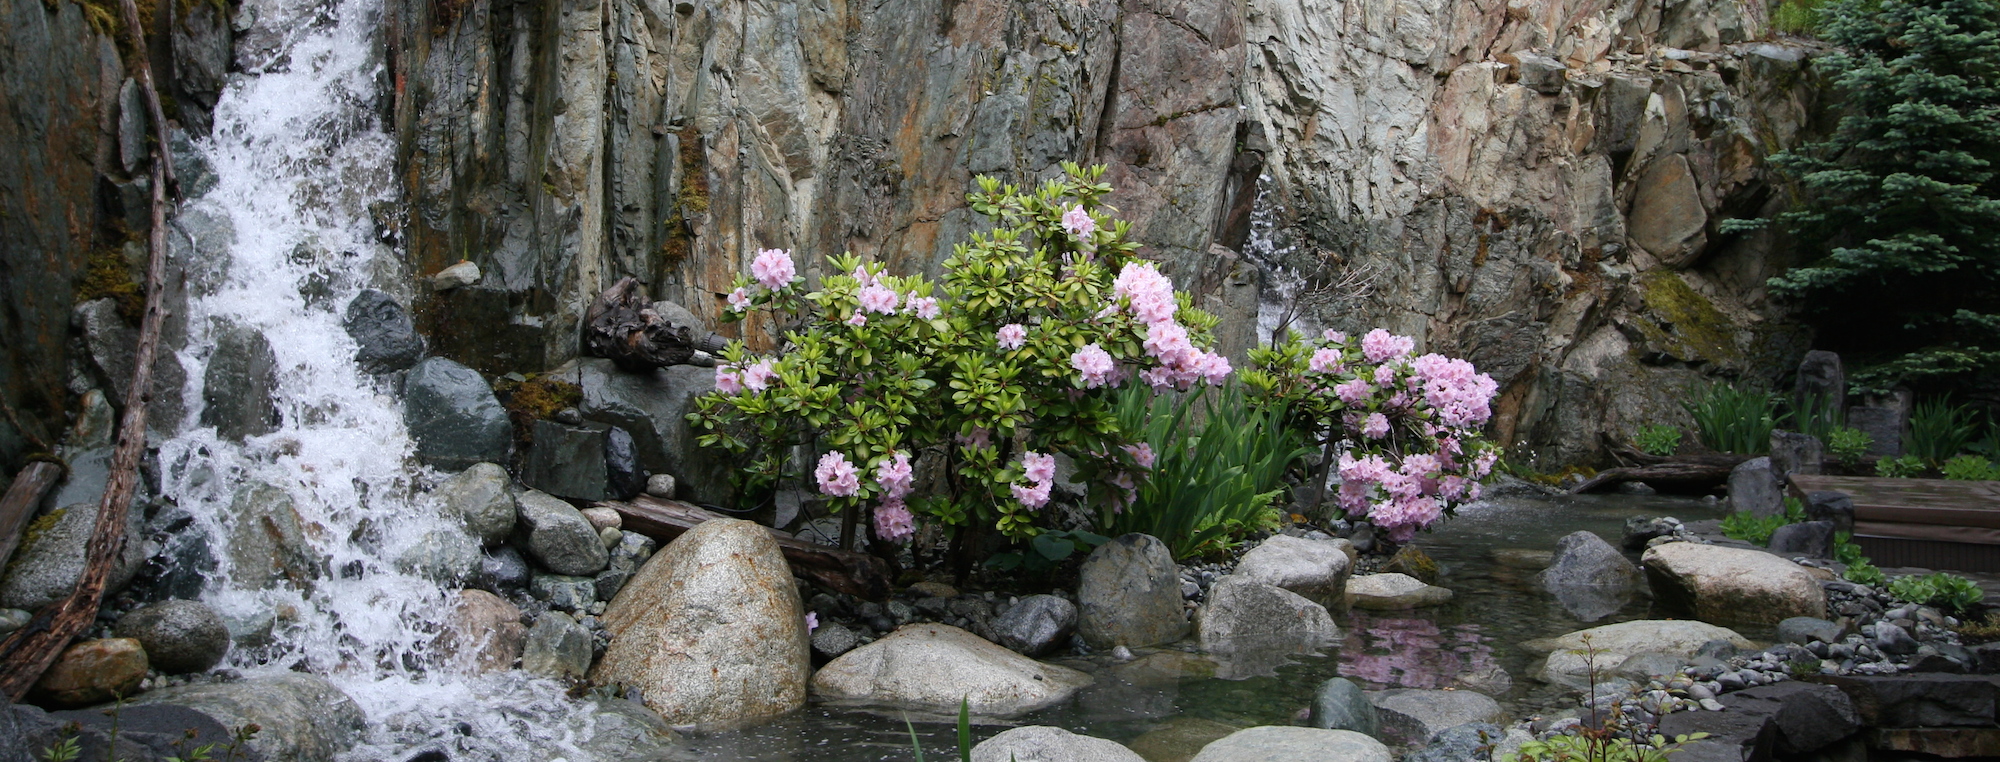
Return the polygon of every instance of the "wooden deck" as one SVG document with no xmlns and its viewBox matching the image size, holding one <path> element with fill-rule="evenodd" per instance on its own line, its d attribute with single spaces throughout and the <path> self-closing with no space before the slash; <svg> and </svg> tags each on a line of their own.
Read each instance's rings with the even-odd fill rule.
<svg viewBox="0 0 2000 762">
<path fill-rule="evenodd" d="M 1878 567 L 1907 566 L 1970 572 L 2000 572 L 2000 482 L 1792 475 L 1789 491 L 1803 500 L 1809 492 L 1834 491 L 1848 494 L 1855 506 L 1854 539 Z"/>
</svg>

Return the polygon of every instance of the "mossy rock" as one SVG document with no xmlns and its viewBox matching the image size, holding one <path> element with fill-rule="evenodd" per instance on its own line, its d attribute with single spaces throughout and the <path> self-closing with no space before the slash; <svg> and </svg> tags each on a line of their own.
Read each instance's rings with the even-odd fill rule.
<svg viewBox="0 0 2000 762">
<path fill-rule="evenodd" d="M 1717 365 L 1739 365 L 1743 359 L 1738 327 L 1708 299 L 1697 292 L 1675 273 L 1664 271 L 1651 271 L 1639 277 L 1638 284 L 1646 310 L 1633 324 L 1646 338 L 1647 348 L 1685 362 L 1705 362 Z"/>
<path fill-rule="evenodd" d="M 1436 585 L 1439 577 L 1439 565 L 1417 545 L 1409 544 L 1401 547 L 1383 568 L 1384 572 L 1399 573 L 1409 576 L 1431 585 Z"/>
</svg>

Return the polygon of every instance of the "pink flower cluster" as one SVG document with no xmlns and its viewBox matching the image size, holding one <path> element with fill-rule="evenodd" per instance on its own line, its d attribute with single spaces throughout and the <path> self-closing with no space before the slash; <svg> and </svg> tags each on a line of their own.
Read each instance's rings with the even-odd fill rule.
<svg viewBox="0 0 2000 762">
<path fill-rule="evenodd" d="M 815 475 L 820 491 L 824 494 L 836 497 L 849 497 L 858 494 L 860 487 L 858 469 L 840 452 L 828 452 L 820 459 L 815 470 Z"/>
<path fill-rule="evenodd" d="M 1094 232 L 1096 228 L 1094 219 L 1080 206 L 1072 206 L 1062 215 L 1061 224 L 1071 235 L 1080 241 L 1085 240 Z"/>
<path fill-rule="evenodd" d="M 996 337 L 998 344 L 1001 349 L 1012 351 L 1020 348 L 1024 345 L 1026 337 L 1026 330 L 1024 326 L 1018 323 L 1013 323 L 1001 327 L 997 332 Z"/>
<path fill-rule="evenodd" d="M 883 540 L 893 542 L 901 541 L 914 533 L 913 517 L 904 500 L 912 489 L 913 469 L 907 453 L 897 452 L 890 458 L 884 460 L 876 466 L 875 479 L 882 490 L 882 499 L 873 512 L 873 524 L 876 536 Z"/>
<path fill-rule="evenodd" d="M 1474 427 L 1483 425 L 1491 416 L 1490 402 L 1497 392 L 1497 384 L 1489 375 L 1478 373 L 1470 362 L 1427 353 L 1411 362 L 1413 386 L 1421 389 L 1427 402 L 1437 411 L 1440 424 L 1456 427 Z"/>
<path fill-rule="evenodd" d="M 1087 389 L 1106 385 L 1117 386 L 1116 366 L 1112 357 L 1096 343 L 1090 343 L 1072 354 L 1070 359 L 1072 367 L 1080 373 Z"/>
<path fill-rule="evenodd" d="M 738 368 L 732 365 L 718 366 L 715 378 L 716 389 L 722 393 L 734 395 L 746 391 L 761 392 L 769 388 L 776 379 L 775 360 L 767 358 L 756 361 L 747 368 Z"/>
<path fill-rule="evenodd" d="M 905 310 L 924 320 L 931 320 L 937 318 L 941 312 L 939 301 L 933 297 L 920 297 L 913 294 L 906 298 L 904 306 Z"/>
<path fill-rule="evenodd" d="M 1176 321 L 1177 304 L 1171 282 L 1149 262 L 1129 262 L 1122 268 L 1113 285 L 1114 304 L 1106 310 L 1115 313 L 1118 299 L 1123 299 L 1135 317 L 1147 326 L 1144 348 L 1148 356 L 1158 361 L 1159 365 L 1141 372 L 1140 378 L 1155 388 L 1171 387 L 1186 390 L 1198 381 L 1205 380 L 1212 385 L 1221 385 L 1233 369 L 1227 358 L 1215 353 L 1201 350 L 1193 345 L 1186 327 Z"/>
<path fill-rule="evenodd" d="M 1364 336 L 1361 343 L 1364 357 L 1368 363 L 1382 363 L 1407 356 L 1414 348 L 1414 339 L 1393 334 L 1383 329 L 1374 329 Z"/>
<path fill-rule="evenodd" d="M 1052 489 L 1055 472 L 1055 460 L 1053 455 L 1028 451 L 1023 453 L 1022 460 L 1026 483 L 1016 482 L 1009 487 L 1016 500 L 1028 508 L 1039 509 L 1047 503 Z"/>
<path fill-rule="evenodd" d="M 860 309 L 880 314 L 894 314 L 900 298 L 895 291 L 878 283 L 874 283 L 863 287 L 858 294 Z"/>
<path fill-rule="evenodd" d="M 755 280 L 766 289 L 772 291 L 780 290 L 797 279 L 796 270 L 789 250 L 773 249 L 764 249 L 759 251 L 752 263 L 752 274 Z"/>
</svg>

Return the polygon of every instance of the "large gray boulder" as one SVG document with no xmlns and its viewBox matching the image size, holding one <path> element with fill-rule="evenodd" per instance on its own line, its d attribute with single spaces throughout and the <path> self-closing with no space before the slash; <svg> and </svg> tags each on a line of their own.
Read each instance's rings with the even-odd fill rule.
<svg viewBox="0 0 2000 762">
<path fill-rule="evenodd" d="M 1728 479 L 1728 498 L 1731 509 L 1740 512 L 1748 512 L 1762 518 L 1783 514 L 1783 488 L 1780 475 L 1776 472 L 1769 457 L 1759 457 L 1745 461 L 1733 468 Z"/>
<path fill-rule="evenodd" d="M 214 347 L 204 374 L 202 425 L 216 427 L 218 436 L 237 441 L 275 431 L 280 423 L 274 399 L 276 380 L 276 358 L 268 339 L 258 329 L 227 319 L 217 321 L 212 327 Z"/>
<path fill-rule="evenodd" d="M 990 623 L 996 638 L 1000 644 L 1030 657 L 1041 656 L 1064 642 L 1074 630 L 1077 619 L 1077 607 L 1066 599 L 1054 595 L 1038 594 L 1021 599 Z"/>
<path fill-rule="evenodd" d="M 517 515 L 517 504 L 510 487 L 510 478 L 504 468 L 492 463 L 479 463 L 444 480 L 434 493 L 447 513 L 460 519 L 467 529 L 489 546 L 504 542 L 515 526 Z"/>
<path fill-rule="evenodd" d="M 119 619 L 114 630 L 116 637 L 136 639 L 144 649 L 152 667 L 168 674 L 185 674 L 205 671 L 220 661 L 230 648 L 230 637 L 222 617 L 206 604 L 187 600 L 173 600 L 147 606 L 131 611 Z"/>
<path fill-rule="evenodd" d="M 955 712 L 963 699 L 973 714 L 991 717 L 1010 717 L 1059 703 L 1093 681 L 1083 672 L 1031 660 L 958 628 L 937 624 L 912 624 L 899 629 L 887 637 L 847 653 L 827 664 L 812 679 L 813 693 L 830 700 L 927 709 L 943 713 Z"/>
<path fill-rule="evenodd" d="M 1237 678 L 1271 673 L 1290 656 L 1317 652 L 1339 641 L 1341 632 L 1324 606 L 1293 592 L 1232 574 L 1214 584 L 1198 619 L 1200 645 L 1222 665 L 1218 677 Z"/>
<path fill-rule="evenodd" d="M 1704 621 L 1719 623 L 1773 624 L 1794 616 L 1826 617 L 1825 598 L 1816 578 L 1795 563 L 1763 551 L 1684 542 L 1661 544 L 1647 550 L 1642 559 L 1654 596 L 1660 602 Z"/>
<path fill-rule="evenodd" d="M 473 369 L 441 357 L 433 357 L 417 363 L 408 373 L 405 382 L 404 415 L 419 457 L 427 465 L 446 470 L 464 469 L 478 463 L 506 461 L 512 442 L 512 426 L 507 414 L 484 379 Z"/>
<path fill-rule="evenodd" d="M 1049 726 L 1024 726 L 1010 729 L 981 742 L 972 749 L 971 758 L 974 762 L 1146 762 L 1144 757 L 1113 741 L 1075 734 L 1063 729 Z"/>
<path fill-rule="evenodd" d="M 1275 762 L 1297 760 L 1313 760 L 1325 762 L 1390 762 L 1393 758 L 1388 748 L 1373 738 L 1353 731 L 1281 726 L 1261 726 L 1238 731 L 1207 745 L 1190 762 Z"/>
<path fill-rule="evenodd" d="M 576 576 L 593 575 L 608 565 L 609 555 L 597 531 L 577 508 L 562 500 L 538 491 L 531 490 L 521 494 L 517 499 L 519 521 L 527 528 L 529 552 L 547 568 L 560 574 Z"/>
<path fill-rule="evenodd" d="M 1078 591 L 1079 635 L 1094 648 L 1109 649 L 1120 645 L 1137 648 L 1177 641 L 1186 634 L 1188 628 L 1183 608 L 1177 567 L 1165 543 L 1152 536 L 1133 533 L 1116 538 L 1096 548 L 1081 566 Z"/>
<path fill-rule="evenodd" d="M 769 531 L 749 521 L 717 519 L 698 525 L 654 554 L 613 599 L 601 619 L 613 641 L 589 676 L 595 684 L 618 683 L 639 688 L 648 706 L 674 725 L 730 726 L 790 713 L 804 705 L 810 668 L 810 648 L 804 614 L 789 567 Z"/>
<path fill-rule="evenodd" d="M 1662 654 L 1685 660 L 1692 660 L 1708 642 L 1721 640 L 1741 649 L 1755 649 L 1754 644 L 1733 630 L 1704 622 L 1685 620 L 1634 620 L 1574 632 L 1555 638 L 1522 644 L 1530 650 L 1550 652 L 1542 674 L 1545 680 L 1574 688 L 1584 686 L 1593 662 L 1599 674 L 1614 672 L 1627 660 L 1641 654 Z"/>
<path fill-rule="evenodd" d="M 1345 587 L 1352 565 L 1348 556 L 1339 543 L 1275 535 L 1265 540 L 1242 557 L 1231 575 L 1285 589 L 1327 607 L 1339 607 L 1345 605 Z"/>
<path fill-rule="evenodd" d="M 35 610 L 66 596 L 77 586 L 85 570 L 88 544 L 97 516 L 98 504 L 93 502 L 69 505 L 33 520 L 23 532 L 21 541 L 0 579 L 0 608 Z M 143 522 L 128 520 L 126 541 L 107 582 L 107 593 L 123 589 L 131 580 L 145 560 L 144 541 L 139 529 Z"/>
<path fill-rule="evenodd" d="M 695 410 L 694 399 L 714 390 L 714 368 L 681 365 L 645 372 L 624 372 L 608 359 L 590 358 L 578 361 L 583 400 L 579 407 L 586 419 L 616 426 L 630 434 L 643 470 L 675 476 L 684 499 L 726 505 L 734 499 L 731 475 L 734 465 L 723 451 L 701 447 L 685 416 Z"/>
<path fill-rule="evenodd" d="M 1504 721 L 1503 711 L 1494 699 L 1477 692 L 1421 689 L 1392 689 L 1369 694 L 1369 700 L 1377 709 L 1377 715 L 1384 738 L 1392 742 L 1407 744 L 1421 744 L 1446 729 L 1470 723 L 1494 723 Z"/>
<path fill-rule="evenodd" d="M 1537 576 L 1541 586 L 1558 600 L 1565 609 L 1582 621 L 1595 621 L 1618 611 L 1630 602 L 1643 579 L 1641 572 L 1617 549 L 1595 534 L 1587 531 L 1577 531 L 1560 539 L 1550 565 Z"/>
<path fill-rule="evenodd" d="M 357 345 L 355 360 L 365 372 L 380 374 L 403 370 L 414 366 L 424 355 L 425 341 L 417 332 L 408 312 L 388 294 L 374 289 L 363 289 L 346 306 L 343 326 Z"/>
<path fill-rule="evenodd" d="M 368 719 L 359 706 L 346 694 L 323 678 L 298 672 L 226 683 L 205 683 L 159 689 L 141 695 L 132 702 L 141 705 L 167 705 L 187 707 L 207 715 L 232 728 L 255 723 L 262 729 L 248 745 L 268 760 L 291 760 L 299 762 L 331 762 L 359 739 Z"/>
</svg>

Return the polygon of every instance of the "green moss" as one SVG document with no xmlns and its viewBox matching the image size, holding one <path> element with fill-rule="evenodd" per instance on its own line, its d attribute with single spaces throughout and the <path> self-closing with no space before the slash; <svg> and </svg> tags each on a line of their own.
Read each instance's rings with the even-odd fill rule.
<svg viewBox="0 0 2000 762">
<path fill-rule="evenodd" d="M 53 529 L 66 513 L 67 508 L 59 508 L 32 521 L 23 532 L 15 553 L 7 565 L 6 576 L 12 576 L 16 566 L 26 554 L 22 552 L 33 546 L 42 535 Z"/>
<path fill-rule="evenodd" d="M 109 247 L 102 247 L 92 251 L 85 265 L 82 281 L 77 287 L 76 300 L 80 303 L 105 298 L 114 299 L 119 314 L 127 323 L 135 325 L 139 323 L 144 311 L 144 288 L 136 281 L 118 249 Z"/>
<path fill-rule="evenodd" d="M 583 398 L 580 386 L 546 375 L 531 375 L 523 382 L 501 381 L 495 384 L 495 391 L 513 422 L 515 431 L 523 444 L 532 441 L 533 421 L 553 419 L 560 410 L 578 406 Z"/>
<path fill-rule="evenodd" d="M 700 146 L 701 139 L 699 134 L 692 126 L 679 131 L 679 159 L 681 180 L 677 199 L 680 215 L 688 217 L 705 213 L 710 205 L 710 191 L 706 171 L 706 158 Z"/>
<path fill-rule="evenodd" d="M 1675 273 L 1664 271 L 1652 271 L 1641 276 L 1638 282 L 1649 319 L 1638 321 L 1638 328 L 1659 349 L 1687 361 L 1702 360 L 1718 364 L 1732 363 L 1741 359 L 1741 351 L 1736 342 L 1736 326 L 1712 302 L 1695 291 Z"/>
</svg>

